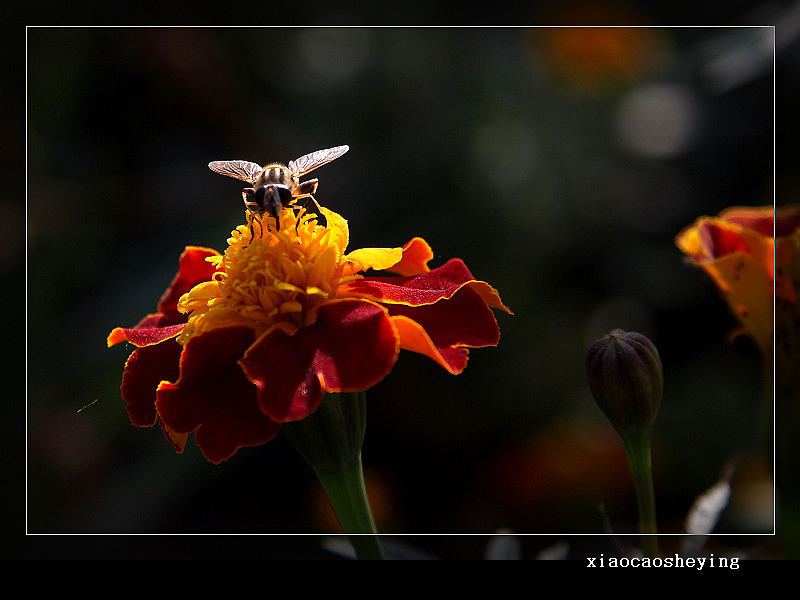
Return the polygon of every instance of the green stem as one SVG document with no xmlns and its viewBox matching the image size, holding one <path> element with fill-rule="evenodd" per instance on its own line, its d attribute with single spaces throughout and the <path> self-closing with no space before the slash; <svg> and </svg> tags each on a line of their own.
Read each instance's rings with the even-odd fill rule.
<svg viewBox="0 0 800 600">
<path fill-rule="evenodd" d="M 368 500 L 364 481 L 361 454 L 366 425 L 366 398 L 364 391 L 351 393 L 326 393 L 316 411 L 302 420 L 284 424 L 282 429 L 294 446 L 312 468 L 321 484 L 343 530 L 348 536 L 359 559 L 384 559 Z"/>
<path fill-rule="evenodd" d="M 357 460 L 338 470 L 314 470 L 343 530 L 348 536 L 360 560 L 381 560 L 385 558 L 379 540 L 369 504 L 364 483 L 362 464 L 360 454 Z"/>
<path fill-rule="evenodd" d="M 639 517 L 640 531 L 642 535 L 642 546 L 645 556 L 652 558 L 659 557 L 657 534 L 657 525 L 651 455 L 650 438 L 650 431 L 636 431 L 629 435 L 622 436 L 633 474 Z"/>
</svg>

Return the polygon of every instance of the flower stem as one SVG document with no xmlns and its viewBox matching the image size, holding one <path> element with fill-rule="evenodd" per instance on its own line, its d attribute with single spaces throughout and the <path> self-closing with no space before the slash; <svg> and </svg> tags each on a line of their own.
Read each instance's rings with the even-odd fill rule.
<svg viewBox="0 0 800 600">
<path fill-rule="evenodd" d="M 284 424 L 282 429 L 294 446 L 313 469 L 330 503 L 343 530 L 347 534 L 359 559 L 384 559 L 368 500 L 364 480 L 361 453 L 366 424 L 366 394 L 362 391 L 351 393 L 326 393 L 316 411 L 302 420 Z"/>
<path fill-rule="evenodd" d="M 642 547 L 645 556 L 651 558 L 659 557 L 654 486 L 653 482 L 650 439 L 650 430 L 644 431 L 639 430 L 630 435 L 622 436 L 632 471 L 637 502 L 640 530 L 642 534 Z"/>
<path fill-rule="evenodd" d="M 318 478 L 344 532 L 352 535 L 348 536 L 359 560 L 381 560 L 385 558 L 380 544 L 368 501 L 364 483 L 362 463 L 359 455 L 358 460 L 338 470 L 315 470 Z"/>
</svg>

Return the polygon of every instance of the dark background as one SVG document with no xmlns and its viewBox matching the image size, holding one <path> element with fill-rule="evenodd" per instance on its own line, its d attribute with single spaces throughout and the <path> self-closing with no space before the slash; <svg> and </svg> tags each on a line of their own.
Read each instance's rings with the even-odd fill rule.
<svg viewBox="0 0 800 600">
<path fill-rule="evenodd" d="M 724 19 L 620 2 L 604 13 L 587 3 L 536 7 L 519 22 L 577 24 L 594 16 L 602 23 L 780 25 L 769 27 L 508 28 L 504 27 L 28 28 L 27 32 L 27 253 L 15 253 L 23 231 L 5 228 L 7 274 L 24 260 L 27 269 L 27 404 L 25 531 L 30 534 L 324 534 L 338 531 L 311 472 L 283 437 L 260 447 L 243 449 L 219 467 L 206 463 L 191 440 L 184 455 L 176 455 L 158 430 L 132 427 L 118 391 L 128 347 L 106 348 L 106 336 L 114 326 L 132 326 L 154 306 L 176 272 L 178 255 L 187 244 L 223 249 L 230 230 L 243 220 L 239 183 L 206 169 L 210 160 L 287 161 L 314 150 L 348 143 L 350 153 L 319 170 L 318 200 L 349 219 L 351 248 L 401 245 L 415 235 L 427 239 L 435 253 L 433 267 L 460 256 L 476 277 L 496 287 L 515 316 L 496 313 L 502 334 L 499 347 L 473 350 L 466 372 L 454 378 L 425 357 L 403 352 L 392 373 L 370 391 L 364 464 L 378 529 L 385 534 L 451 534 L 386 538 L 443 559 L 482 558 L 491 539 L 498 530 L 541 535 L 521 537 L 523 558 L 565 541 L 572 557 L 611 544 L 597 503 L 603 503 L 611 529 L 621 534 L 635 532 L 635 506 L 629 471 L 621 444 L 588 392 L 583 362 L 589 344 L 616 326 L 645 333 L 658 345 L 665 371 L 664 399 L 654 433 L 655 480 L 660 531 L 679 534 L 692 500 L 715 482 L 728 461 L 737 459 L 732 500 L 709 547 L 757 554 L 771 545 L 772 513 L 771 485 L 758 431 L 762 385 L 758 354 L 748 339 L 725 340 L 734 323 L 708 277 L 687 265 L 672 240 L 686 224 L 732 205 L 763 205 L 796 200 L 796 131 L 773 125 L 793 104 L 798 85 L 797 4 L 727 6 Z M 89 556 L 190 556 L 220 553 L 227 538 L 196 537 L 170 536 L 51 537 L 30 535 L 22 552 L 61 558 L 64 544 L 74 544 Z M 236 538 L 236 548 L 268 558 L 331 558 L 319 535 Z M 18 217 L 20 209 L 7 198 L 2 210 Z M 667 550 L 679 540 L 664 536 Z"/>
</svg>

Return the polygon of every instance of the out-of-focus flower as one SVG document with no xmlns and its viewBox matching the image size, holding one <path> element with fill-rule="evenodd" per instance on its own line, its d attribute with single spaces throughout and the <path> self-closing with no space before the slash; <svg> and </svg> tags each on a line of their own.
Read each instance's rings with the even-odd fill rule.
<svg viewBox="0 0 800 600">
<path fill-rule="evenodd" d="M 315 412 L 326 392 L 352 392 L 370 388 L 390 372 L 401 348 L 425 354 L 451 373 L 458 374 L 466 367 L 469 348 L 497 345 L 500 333 L 491 308 L 508 311 L 493 288 L 473 277 L 462 261 L 456 258 L 431 271 L 427 264 L 434 255 L 426 242 L 416 237 L 403 247 L 359 249 L 346 254 L 349 232 L 344 218 L 323 208 L 328 226 L 319 226 L 312 215 L 297 216 L 288 208 L 280 215 L 280 230 L 276 231 L 272 217 L 262 219 L 260 228 L 243 225 L 234 230 L 223 255 L 207 248 L 188 247 L 181 257 L 179 273 L 159 303 L 158 310 L 132 328 L 115 328 L 108 337 L 109 346 L 126 341 L 137 347 L 127 361 L 121 389 L 132 423 L 143 427 L 159 423 L 169 441 L 181 453 L 191 432 L 207 460 L 217 463 L 229 458 L 241 447 L 262 444 L 274 438 L 283 423 L 300 420 Z M 365 276 L 368 269 L 387 271 L 395 276 Z"/>
<path fill-rule="evenodd" d="M 800 206 L 793 205 L 777 208 L 770 206 L 753 208 L 733 207 L 725 210 L 717 217 L 702 216 L 679 233 L 675 241 L 679 249 L 687 255 L 693 264 L 704 269 L 712 278 L 721 292 L 729 308 L 741 324 L 732 334 L 746 333 L 755 341 L 768 365 L 772 365 L 773 341 L 777 350 L 776 360 L 778 370 L 785 368 L 786 372 L 797 370 L 800 357 L 800 316 L 797 305 L 797 296 L 800 289 Z M 773 317 L 777 328 L 773 333 Z"/>
<path fill-rule="evenodd" d="M 744 333 L 754 340 L 761 352 L 767 383 L 762 422 L 767 457 L 774 469 L 773 474 L 778 491 L 780 518 L 780 545 L 786 558 L 800 558 L 800 477 L 800 450 L 797 433 L 800 428 L 800 313 L 798 309 L 798 293 L 800 289 L 800 204 L 780 207 L 731 207 L 716 217 L 702 217 L 679 233 L 675 242 L 695 265 L 704 269 L 713 279 L 740 325 L 732 335 Z"/>
<path fill-rule="evenodd" d="M 535 52 L 535 58 L 541 62 L 550 76 L 578 91 L 586 93 L 597 93 L 613 91 L 624 85 L 639 81 L 654 70 L 664 58 L 666 43 L 664 30 L 651 27 L 628 27 L 629 24 L 641 25 L 649 19 L 632 5 L 585 0 L 574 2 L 546 4 L 540 10 L 540 21 L 558 25 L 569 23 L 569 27 L 558 26 L 532 29 L 527 32 Z M 610 23 L 621 26 L 612 27 L 604 26 Z"/>
<path fill-rule="evenodd" d="M 488 461 L 489 471 L 478 474 L 482 480 L 491 479 L 491 486 L 479 486 L 480 490 L 502 506 L 502 510 L 522 529 L 546 533 L 572 531 L 581 525 L 570 520 L 601 498 L 608 503 L 624 502 L 628 495 L 626 486 L 630 485 L 630 475 L 626 455 L 615 432 L 605 424 L 572 415 L 554 420 L 533 432 L 525 439 L 512 441 L 503 445 Z"/>
</svg>

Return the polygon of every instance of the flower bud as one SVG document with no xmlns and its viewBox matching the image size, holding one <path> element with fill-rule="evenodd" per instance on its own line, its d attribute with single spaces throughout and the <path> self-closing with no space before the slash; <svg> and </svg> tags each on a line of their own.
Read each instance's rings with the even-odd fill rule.
<svg viewBox="0 0 800 600">
<path fill-rule="evenodd" d="M 618 432 L 624 437 L 634 432 L 650 432 L 662 399 L 663 379 L 662 365 L 657 349 L 651 341 L 642 334 L 616 329 L 591 345 L 586 357 L 586 366 L 589 385 L 594 399 Z"/>
</svg>

